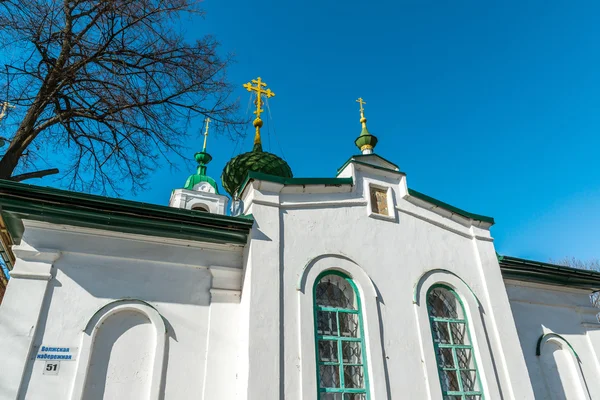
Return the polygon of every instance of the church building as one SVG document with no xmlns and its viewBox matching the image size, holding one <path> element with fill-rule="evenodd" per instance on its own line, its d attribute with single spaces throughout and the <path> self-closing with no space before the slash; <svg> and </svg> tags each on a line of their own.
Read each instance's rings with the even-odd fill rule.
<svg viewBox="0 0 600 400">
<path fill-rule="evenodd" d="M 203 150 L 194 155 L 198 167 L 181 188 L 172 191 L 168 207 L 0 180 L 0 253 L 11 272 L 0 308 L 0 342 L 3 348 L 0 375 L 0 399 L 106 400 L 467 400 L 600 399 L 600 324 L 590 296 L 600 289 L 600 274 L 498 254 L 489 230 L 495 219 L 458 208 L 409 188 L 407 175 L 392 161 L 377 155 L 378 138 L 368 131 L 363 99 L 359 99 L 361 131 L 355 141 L 357 152 L 339 161 L 339 170 L 317 178 L 294 177 L 291 166 L 281 157 L 262 150 L 261 133 L 264 100 L 275 95 L 259 77 L 243 86 L 256 97 L 254 148 L 229 160 L 221 175 L 223 194 L 207 170 L 212 157 L 206 150 L 207 121 Z"/>
</svg>

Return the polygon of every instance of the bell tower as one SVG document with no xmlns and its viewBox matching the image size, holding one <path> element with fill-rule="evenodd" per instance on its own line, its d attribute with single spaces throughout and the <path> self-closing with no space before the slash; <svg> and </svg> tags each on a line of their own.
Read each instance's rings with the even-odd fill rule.
<svg viewBox="0 0 600 400">
<path fill-rule="evenodd" d="M 175 189 L 172 193 L 169 204 L 170 207 L 183 208 L 203 212 L 225 215 L 227 209 L 228 197 L 220 194 L 215 180 L 207 175 L 207 165 L 213 159 L 206 150 L 207 138 L 209 130 L 210 118 L 206 118 L 205 123 L 204 142 L 202 151 L 196 153 L 194 158 L 198 164 L 197 172 L 189 177 L 186 182 L 183 189 Z"/>
</svg>

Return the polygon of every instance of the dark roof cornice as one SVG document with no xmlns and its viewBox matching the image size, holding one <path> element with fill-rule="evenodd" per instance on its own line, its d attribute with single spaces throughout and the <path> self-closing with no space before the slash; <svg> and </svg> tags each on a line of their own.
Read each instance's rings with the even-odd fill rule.
<svg viewBox="0 0 600 400">
<path fill-rule="evenodd" d="M 19 242 L 23 231 L 22 218 L 53 223 L 95 228 L 121 232 L 163 237 L 205 241 L 215 243 L 246 244 L 253 221 L 246 218 L 233 217 L 145 203 L 31 185 L 0 180 L 0 204 L 2 216 L 14 241 Z"/>
<path fill-rule="evenodd" d="M 547 263 L 528 260 L 514 257 L 497 255 L 503 277 L 509 279 L 546 284 L 584 289 L 595 291 L 600 290 L 600 272 L 595 271 L 578 269 L 564 266 Z"/>
</svg>

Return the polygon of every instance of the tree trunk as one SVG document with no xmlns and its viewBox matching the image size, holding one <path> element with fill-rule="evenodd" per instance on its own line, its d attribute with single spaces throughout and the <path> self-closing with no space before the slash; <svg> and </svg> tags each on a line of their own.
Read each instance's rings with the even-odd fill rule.
<svg viewBox="0 0 600 400">
<path fill-rule="evenodd" d="M 26 149 L 37 136 L 34 129 L 35 123 L 39 115 L 38 107 L 32 106 L 19 127 L 15 136 L 11 142 L 6 152 L 0 161 L 0 179 L 9 179 L 17 166 L 20 158 Z"/>
<path fill-rule="evenodd" d="M 40 133 L 35 130 L 36 123 L 47 105 L 48 93 L 51 93 L 56 87 L 56 81 L 54 77 L 54 70 L 44 82 L 38 93 L 34 102 L 30 107 L 27 112 L 6 152 L 0 161 L 0 179 L 9 179 L 17 166 L 20 159 L 27 148 L 37 136 Z"/>
</svg>

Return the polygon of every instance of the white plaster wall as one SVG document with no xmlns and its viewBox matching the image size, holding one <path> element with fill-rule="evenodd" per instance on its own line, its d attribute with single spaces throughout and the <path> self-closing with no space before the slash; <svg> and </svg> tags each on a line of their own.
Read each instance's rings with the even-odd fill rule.
<svg viewBox="0 0 600 400">
<path fill-rule="evenodd" d="M 266 288 L 261 280 L 251 284 L 258 290 L 274 290 L 279 287 L 283 295 L 281 303 L 251 303 L 250 313 L 262 310 L 276 317 L 276 323 L 282 327 L 281 344 L 280 387 L 286 399 L 303 399 L 316 397 L 316 378 L 302 372 L 304 368 L 314 368 L 314 353 L 303 349 L 314 347 L 312 316 L 302 311 L 303 298 L 312 296 L 312 282 L 306 282 L 306 290 L 302 291 L 299 284 L 307 265 L 320 257 L 339 257 L 360 268 L 372 283 L 376 294 L 369 296 L 365 281 L 356 283 L 368 298 L 363 299 L 364 310 L 369 310 L 365 324 L 367 341 L 372 399 L 439 399 L 435 391 L 439 389 L 438 375 L 428 376 L 423 364 L 432 362 L 434 354 L 427 354 L 429 360 L 423 360 L 413 295 L 415 286 L 423 274 L 434 269 L 446 269 L 459 276 L 474 293 L 460 292 L 461 296 L 476 296 L 480 306 L 474 308 L 470 317 L 480 319 L 481 332 L 472 332 L 480 339 L 477 354 L 480 370 L 487 390 L 486 398 L 501 399 L 532 399 L 533 395 L 514 325 L 505 319 L 511 312 L 490 236 L 486 227 L 472 226 L 469 220 L 438 209 L 430 209 L 406 200 L 407 193 L 404 175 L 378 171 L 351 164 L 339 176 L 354 176 L 355 185 L 352 189 L 331 187 L 283 187 L 263 182 L 254 182 L 244 195 L 245 211 L 253 213 L 261 243 L 265 244 L 249 262 L 254 272 L 261 267 L 260 260 L 276 258 L 267 244 L 279 240 L 280 262 L 278 270 L 269 269 L 274 283 Z M 370 218 L 366 191 L 369 183 L 391 188 L 396 209 L 392 209 L 392 219 Z M 279 210 L 280 220 L 272 231 L 272 210 Z M 508 347 L 502 346 L 501 339 L 507 340 Z M 265 362 L 267 356 L 256 356 Z M 279 398 L 273 395 L 264 397 L 270 399 Z"/>
<path fill-rule="evenodd" d="M 226 215 L 227 211 L 228 197 L 214 193 L 214 189 L 207 182 L 202 182 L 203 186 L 207 187 L 211 191 L 204 191 L 196 189 L 192 190 L 180 189 L 173 190 L 169 203 L 170 207 L 189 209 L 190 210 L 197 206 L 202 206 L 208 209 L 208 212 L 217 214 Z"/>
<path fill-rule="evenodd" d="M 540 361 L 544 378 L 544 382 L 548 390 L 546 398 L 554 400 L 585 399 L 590 399 L 585 393 L 586 389 L 580 384 L 579 373 L 579 368 L 568 346 L 555 342 L 548 342 L 545 347 L 540 356 Z"/>
<path fill-rule="evenodd" d="M 139 299 L 154 307 L 163 317 L 166 332 L 165 359 L 161 392 L 165 399 L 207 399 L 230 398 L 237 374 L 239 348 L 235 341 L 235 333 L 239 330 L 237 314 L 238 304 L 234 302 L 229 304 L 213 303 L 217 310 L 211 310 L 211 274 L 209 267 L 242 269 L 242 246 L 223 246 L 131 235 L 38 223 L 31 223 L 25 230 L 24 240 L 30 245 L 60 251 L 60 256 L 53 264 L 52 275 L 41 309 L 39 325 L 31 333 L 34 347 L 42 345 L 80 347 L 84 328 L 96 311 L 115 300 L 124 299 Z M 119 326 L 123 331 L 110 353 L 110 361 L 106 399 L 131 399 L 132 392 L 148 400 L 147 389 L 152 373 L 148 372 L 146 356 L 153 358 L 157 339 L 147 331 L 137 315 L 132 319 L 124 319 Z M 70 399 L 78 361 L 62 361 L 59 374 L 55 376 L 42 375 L 43 362 L 29 359 L 26 364 L 19 398 L 34 399 Z M 0 315 L 14 315 L 13 305 L 26 301 L 33 293 L 22 291 L 18 293 L 13 290 L 8 302 L 0 310 Z M 222 385 L 224 381 L 207 373 L 214 361 L 230 367 L 223 375 L 229 386 Z M 17 340 L 14 333 L 1 331 L 0 338 L 6 347 Z M 94 399 L 98 393 L 88 389 L 83 399 Z M 102 377 L 92 376 L 91 383 L 100 384 Z M 124 317 L 117 314 L 108 318 L 106 323 Z M 209 353 L 208 346 L 212 346 L 219 356 Z M 105 348 L 110 345 L 100 337 L 101 345 Z M 4 396 L 0 390 L 0 399 L 15 397 Z M 99 374 L 92 367 L 91 374 Z"/>
<path fill-rule="evenodd" d="M 370 298 L 363 301 L 377 303 L 381 316 L 368 315 L 373 322 L 371 328 L 381 321 L 385 359 L 371 355 L 371 363 L 383 363 L 388 376 L 370 376 L 372 386 L 389 386 L 391 398 L 407 398 L 424 399 L 428 397 L 421 356 L 421 345 L 413 309 L 413 297 L 414 287 L 422 274 L 431 269 L 444 268 L 454 272 L 468 282 L 475 292 L 480 294 L 484 291 L 477 272 L 479 268 L 474 259 L 471 241 L 409 216 L 400 214 L 398 224 L 391 222 L 367 218 L 363 206 L 353 208 L 334 208 L 327 210 L 288 210 L 284 215 L 285 243 L 284 268 L 285 295 L 284 324 L 286 343 L 285 349 L 291 354 L 286 360 L 292 361 L 298 352 L 297 344 L 292 338 L 297 329 L 296 324 L 304 322 L 297 319 L 297 293 L 296 286 L 303 268 L 311 259 L 324 254 L 343 255 L 355 261 L 367 273 L 380 294 L 380 299 Z M 289 398 L 296 398 L 298 377 L 295 366 L 289 365 Z M 491 381 L 496 379 L 493 371 L 485 371 Z M 299 328 L 313 330 L 308 323 Z M 313 296 L 310 289 L 301 296 Z M 437 382 L 437 376 L 427 377 Z M 463 297 L 471 293 L 461 293 Z"/>
<path fill-rule="evenodd" d="M 546 285 L 541 285 L 507 280 L 506 286 L 519 337 L 536 398 L 543 399 L 577 399 L 600 398 L 600 383 L 597 378 L 600 374 L 598 354 L 600 347 L 600 338 L 598 334 L 600 330 L 596 315 L 600 310 L 591 306 L 589 298 L 589 291 Z M 558 334 L 570 343 L 578 355 L 580 360 L 574 359 L 570 350 L 565 343 L 558 341 L 543 344 L 541 357 L 536 355 L 536 345 L 541 335 L 549 333 Z"/>
<path fill-rule="evenodd" d="M 30 341 L 33 345 L 78 346 L 87 323 L 95 312 L 112 301 L 125 298 L 144 300 L 163 316 L 167 334 L 162 393 L 165 399 L 307 399 L 316 397 L 315 359 L 312 313 L 312 285 L 319 270 L 336 269 L 344 271 L 356 281 L 363 303 L 371 399 L 440 399 L 440 389 L 423 302 L 419 297 L 432 283 L 445 283 L 455 288 L 465 304 L 470 321 L 479 370 L 487 399 L 534 399 L 529 376 L 532 372 L 527 346 L 520 346 L 536 328 L 523 327 L 528 314 L 539 310 L 526 310 L 517 319 L 519 336 L 512 317 L 516 307 L 508 299 L 487 226 L 408 196 L 405 175 L 351 164 L 339 176 L 354 176 L 354 187 L 291 186 L 253 181 L 243 195 L 245 211 L 255 217 L 251 240 L 245 248 L 148 237 L 30 222 L 26 223 L 24 243 L 59 257 L 40 266 L 40 271 L 52 265 L 48 281 L 25 285 L 26 279 L 12 279 L 0 312 L 0 322 L 19 313 L 19 304 L 36 297 L 41 304 L 27 311 L 27 321 L 14 332 L 0 327 L 0 342 L 17 347 L 20 352 L 7 353 L 18 370 Z M 21 387 L 21 398 L 70 398 L 78 362 L 62 363 L 59 376 L 42 375 L 40 362 L 26 360 Z M 384 219 L 371 215 L 367 190 L 369 184 L 390 188 L 392 204 L 390 218 Z M 600 330 L 586 330 L 589 351 L 585 362 L 598 368 Z M 587 316 L 575 322 L 571 310 L 564 315 L 566 325 L 591 326 L 589 307 L 582 311 L 581 293 L 576 293 L 577 312 Z M 17 263 L 26 275 L 33 264 Z M 141 374 L 142 388 L 149 375 Z M 14 381 L 22 375 L 7 374 Z M 41 308 L 39 323 L 35 314 Z"/>
<path fill-rule="evenodd" d="M 140 400 L 149 398 L 152 372 L 152 361 L 154 357 L 154 344 L 156 340 L 150 320 L 140 313 L 133 311 L 123 311 L 109 317 L 99 328 L 95 338 L 84 390 L 83 398 L 90 399 L 102 399 L 127 398 L 133 400 Z"/>
<path fill-rule="evenodd" d="M 281 384 L 283 379 L 281 354 L 282 346 L 281 305 L 283 301 L 280 290 L 281 282 L 281 248 L 284 244 L 280 235 L 281 215 L 277 207 L 258 207 L 249 209 L 256 221 L 251 232 L 251 240 L 248 245 L 242 302 L 245 310 L 247 309 L 247 347 L 245 351 L 247 355 L 247 400 L 279 399 L 284 397 Z M 277 195 L 268 194 L 261 199 L 266 204 L 277 204 Z M 265 184 L 266 187 L 283 187 L 276 184 Z"/>
</svg>

